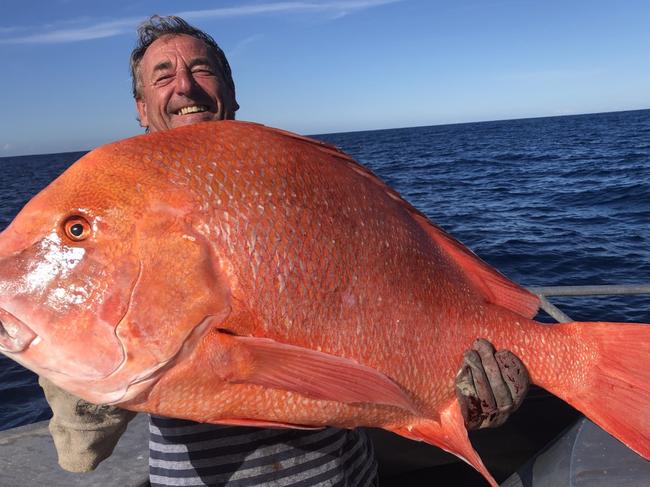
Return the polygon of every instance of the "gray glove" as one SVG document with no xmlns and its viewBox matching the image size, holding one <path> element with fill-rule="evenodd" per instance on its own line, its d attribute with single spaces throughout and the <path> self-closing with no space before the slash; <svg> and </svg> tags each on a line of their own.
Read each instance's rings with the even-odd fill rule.
<svg viewBox="0 0 650 487">
<path fill-rule="evenodd" d="M 510 414 L 517 410 L 527 393 L 530 381 L 527 370 L 521 361 L 512 353 L 506 350 L 496 352 L 491 343 L 483 339 L 478 339 L 472 344 L 472 349 L 465 352 L 462 366 L 456 377 L 456 392 L 465 421 L 466 427 L 470 430 L 500 426 L 506 421 Z"/>
<path fill-rule="evenodd" d="M 95 405 L 87 402 L 59 388 L 46 379 L 40 377 L 39 382 L 45 393 L 46 398 L 53 412 L 53 416 L 48 425 L 58 454 L 59 463 L 62 468 L 71 472 L 87 472 L 95 469 L 99 463 L 111 455 L 119 439 L 126 429 L 129 421 L 135 417 L 136 413 L 105 405 Z"/>
</svg>

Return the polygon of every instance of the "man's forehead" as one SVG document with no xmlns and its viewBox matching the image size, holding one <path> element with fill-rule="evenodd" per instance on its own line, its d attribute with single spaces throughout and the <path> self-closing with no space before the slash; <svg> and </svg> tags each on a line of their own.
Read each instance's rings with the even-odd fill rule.
<svg viewBox="0 0 650 487">
<path fill-rule="evenodd" d="M 176 58 L 181 57 L 187 62 L 197 58 L 206 58 L 214 62 L 214 57 L 206 44 L 201 40 L 185 34 L 170 34 L 162 37 L 153 42 L 146 50 L 142 60 L 142 64 L 151 70 L 156 66 L 167 61 L 175 62 Z"/>
</svg>

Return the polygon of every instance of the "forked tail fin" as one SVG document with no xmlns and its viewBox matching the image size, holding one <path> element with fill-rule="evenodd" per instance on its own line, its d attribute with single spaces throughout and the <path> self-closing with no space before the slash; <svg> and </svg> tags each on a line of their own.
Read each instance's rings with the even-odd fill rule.
<svg viewBox="0 0 650 487">
<path fill-rule="evenodd" d="M 575 322 L 552 326 L 561 329 L 587 346 L 587 358 L 580 366 L 584 375 L 570 384 L 562 380 L 535 381 L 579 410 L 600 426 L 646 459 L 650 459 L 650 325 L 622 323 L 584 322 Z M 586 357 L 575 357 L 574 360 L 582 360 Z"/>
</svg>

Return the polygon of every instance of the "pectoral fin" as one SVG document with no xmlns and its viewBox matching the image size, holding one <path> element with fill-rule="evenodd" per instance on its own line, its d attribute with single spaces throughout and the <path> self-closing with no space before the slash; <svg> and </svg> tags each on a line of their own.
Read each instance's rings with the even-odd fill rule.
<svg viewBox="0 0 650 487">
<path fill-rule="evenodd" d="M 235 366 L 231 368 L 225 380 L 234 383 L 248 383 L 295 392 L 314 398 L 349 403 L 371 403 L 394 406 L 413 412 L 416 408 L 406 393 L 392 379 L 372 368 L 358 363 L 352 360 L 297 346 L 280 343 L 270 339 L 250 337 L 241 337 L 222 334 L 219 338 L 223 346 L 229 346 L 230 359 Z"/>
</svg>

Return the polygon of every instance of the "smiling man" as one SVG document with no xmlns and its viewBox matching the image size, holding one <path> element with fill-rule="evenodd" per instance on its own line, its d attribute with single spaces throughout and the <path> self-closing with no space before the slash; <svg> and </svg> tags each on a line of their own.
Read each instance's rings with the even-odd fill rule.
<svg viewBox="0 0 650 487">
<path fill-rule="evenodd" d="M 152 486 L 184 485 L 189 486 L 255 485 L 312 486 L 338 485 L 343 486 L 371 486 L 377 483 L 377 467 L 372 446 L 364 431 L 329 428 L 313 431 L 220 426 L 152 416 L 150 422 L 150 480 Z M 150 133 L 204 121 L 234 119 L 238 107 L 230 67 L 223 52 L 211 37 L 177 17 L 154 16 L 138 28 L 138 44 L 131 56 L 133 92 L 140 123 Z M 57 388 L 47 381 L 40 380 L 54 414 L 49 427 L 58 450 L 60 466 L 72 471 L 91 471 L 110 454 L 133 414 L 113 407 L 91 405 Z M 516 377 L 501 374 L 504 367 L 525 371 L 523 365 L 509 352 L 495 352 L 489 343 L 479 340 L 466 355 L 457 380 L 457 392 L 468 427 L 474 429 L 499 424 L 522 402 L 528 384 L 526 374 Z"/>
<path fill-rule="evenodd" d="M 141 125 L 151 131 L 157 131 L 210 120 L 234 119 L 236 111 L 239 107 L 235 99 L 235 90 L 229 65 L 222 51 L 211 38 L 202 39 L 188 34 L 160 36 L 148 46 L 144 43 L 133 51 L 131 58 L 131 68 L 134 75 L 134 95 Z M 140 28 L 141 36 L 154 35 L 152 29 L 145 24 Z"/>
</svg>

